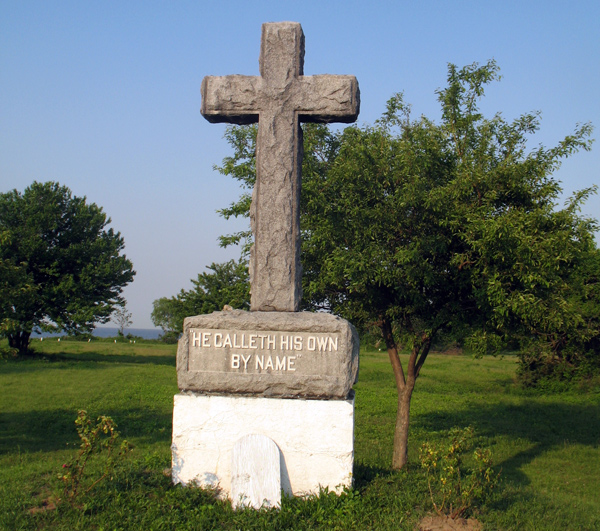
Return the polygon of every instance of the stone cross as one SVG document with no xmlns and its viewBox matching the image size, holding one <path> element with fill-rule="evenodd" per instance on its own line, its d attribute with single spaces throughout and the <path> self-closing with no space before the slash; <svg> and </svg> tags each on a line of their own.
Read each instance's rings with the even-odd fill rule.
<svg viewBox="0 0 600 531">
<path fill-rule="evenodd" d="M 299 207 L 303 142 L 300 122 L 337 122 L 350 123 L 356 120 L 359 112 L 359 95 L 358 82 L 354 76 L 329 75 L 303 76 L 304 36 L 299 22 L 263 23 L 259 63 L 261 76 L 208 76 L 203 79 L 201 113 L 211 123 L 223 122 L 241 124 L 258 123 L 256 162 L 256 183 L 254 188 L 250 215 L 254 241 L 250 259 L 251 311 L 298 311 L 301 297 L 301 284 Z"/>
</svg>

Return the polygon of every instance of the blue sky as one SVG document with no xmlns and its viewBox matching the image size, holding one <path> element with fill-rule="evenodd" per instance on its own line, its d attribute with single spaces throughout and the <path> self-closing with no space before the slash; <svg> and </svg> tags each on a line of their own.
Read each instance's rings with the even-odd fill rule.
<svg viewBox="0 0 600 531">
<path fill-rule="evenodd" d="M 600 1 L 402 1 L 368 2 L 346 1 L 203 1 L 87 2 L 3 0 L 0 4 L 0 191 L 22 190 L 32 182 L 54 180 L 103 207 L 125 239 L 127 253 L 138 274 L 124 292 L 136 328 L 151 328 L 152 300 L 192 287 L 190 281 L 209 264 L 238 256 L 237 249 L 220 249 L 217 236 L 245 227 L 245 221 L 225 222 L 215 211 L 238 198 L 238 184 L 211 169 L 231 152 L 222 137 L 226 126 L 210 124 L 200 116 L 200 84 L 204 75 L 257 74 L 261 23 L 288 20 L 301 22 L 306 38 L 305 74 L 354 74 L 362 90 L 359 123 L 371 123 L 381 115 L 388 97 L 402 90 L 415 115 L 440 116 L 435 90 L 445 85 L 447 63 L 463 65 L 496 59 L 504 79 L 490 86 L 481 107 L 488 116 L 500 110 L 508 120 L 530 111 L 542 110 L 541 130 L 531 139 L 531 146 L 555 144 L 579 123 L 590 122 L 600 127 Z M 556 174 L 567 193 L 600 183 L 600 144 L 567 160 Z M 600 198 L 594 195 L 583 213 L 600 218 Z"/>
</svg>

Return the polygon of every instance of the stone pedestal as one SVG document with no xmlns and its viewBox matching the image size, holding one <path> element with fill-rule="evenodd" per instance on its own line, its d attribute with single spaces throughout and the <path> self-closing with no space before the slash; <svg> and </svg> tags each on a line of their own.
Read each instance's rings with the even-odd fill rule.
<svg viewBox="0 0 600 531">
<path fill-rule="evenodd" d="M 313 400 L 231 396 L 209 396 L 190 393 L 179 393 L 174 400 L 172 467 L 173 481 L 185 485 L 196 481 L 200 486 L 220 487 L 221 497 L 230 497 L 233 454 L 233 448 L 237 441 L 248 434 L 262 434 L 273 440 L 280 450 L 281 487 L 287 494 L 300 495 L 319 492 L 319 486 L 336 490 L 352 484 L 354 431 L 354 397 L 344 400 Z"/>
<path fill-rule="evenodd" d="M 232 474 L 237 474 L 233 468 L 234 448 L 247 435 L 263 436 L 272 440 L 279 450 L 280 463 L 266 474 L 279 473 L 281 487 L 287 494 L 300 495 L 319 492 L 320 486 L 335 490 L 352 484 L 354 421 L 354 401 L 352 387 L 358 376 L 359 342 L 356 330 L 347 321 L 329 314 L 300 312 L 250 312 L 230 310 L 185 318 L 183 334 L 179 342 L 177 358 L 178 386 L 182 392 L 174 399 L 172 459 L 173 482 L 185 484 L 196 482 L 201 486 L 218 487 L 222 497 L 232 497 Z M 248 498 L 256 498 L 251 478 L 245 478 L 250 486 L 242 488 Z M 278 503 L 269 495 L 272 505 Z M 262 466 L 270 466 L 264 458 Z"/>
<path fill-rule="evenodd" d="M 359 355 L 359 339 L 355 328 L 347 321 L 331 314 L 304 312 L 250 312 L 238 310 L 229 310 L 186 318 L 177 354 L 178 389 L 208 394 L 229 394 L 289 398 L 305 398 L 346 399 L 358 377 Z"/>
</svg>

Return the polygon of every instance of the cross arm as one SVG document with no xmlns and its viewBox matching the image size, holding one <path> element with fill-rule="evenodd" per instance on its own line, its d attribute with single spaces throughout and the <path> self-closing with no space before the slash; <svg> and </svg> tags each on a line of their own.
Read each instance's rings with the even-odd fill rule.
<svg viewBox="0 0 600 531">
<path fill-rule="evenodd" d="M 210 123 L 223 123 L 248 124 L 257 122 L 260 109 L 259 97 L 261 78 L 254 76 L 230 75 L 228 76 L 205 76 L 202 82 L 201 89 L 202 102 L 201 113 Z"/>
<path fill-rule="evenodd" d="M 358 82 L 355 76 L 345 75 L 317 75 L 299 77 L 299 98 L 298 113 L 302 122 L 310 122 L 329 123 L 334 122 L 351 123 L 357 120 L 360 108 L 360 96 Z"/>
</svg>

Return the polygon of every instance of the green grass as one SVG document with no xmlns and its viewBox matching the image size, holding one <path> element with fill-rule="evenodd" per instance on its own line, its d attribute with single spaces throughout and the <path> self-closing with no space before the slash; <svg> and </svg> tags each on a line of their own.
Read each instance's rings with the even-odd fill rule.
<svg viewBox="0 0 600 531">
<path fill-rule="evenodd" d="M 326 494 L 310 499 L 285 499 L 280 511 L 232 511 L 230 505 L 199 489 L 174 487 L 164 472 L 170 465 L 171 422 L 173 395 L 177 393 L 175 366 L 175 346 L 144 342 L 135 343 L 46 341 L 33 345 L 43 357 L 24 361 L 0 361 L 0 529 L 395 529 L 412 529 L 431 508 L 424 476 L 417 463 L 419 446 L 426 440 L 441 440 L 449 427 L 473 425 L 480 445 L 490 447 L 503 476 L 501 486 L 475 516 L 489 529 L 600 529 L 600 391 L 594 386 L 564 394 L 541 395 L 522 390 L 514 383 L 516 357 L 473 359 L 466 356 L 430 355 L 413 395 L 408 469 L 399 473 L 390 470 L 396 401 L 395 389 L 387 354 L 376 351 L 363 352 L 356 393 L 355 488 L 340 497 Z M 57 501 L 61 494 L 60 474 L 64 463 L 75 456 L 78 440 L 74 422 L 78 409 L 85 409 L 93 416 L 110 415 L 134 448 L 114 480 L 101 483 L 74 507 Z"/>
</svg>

